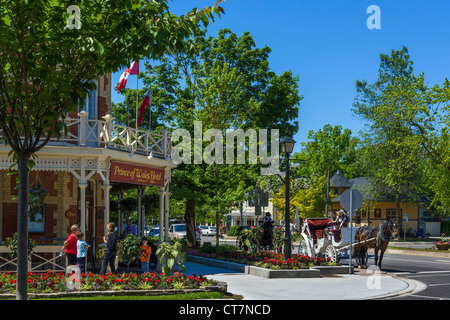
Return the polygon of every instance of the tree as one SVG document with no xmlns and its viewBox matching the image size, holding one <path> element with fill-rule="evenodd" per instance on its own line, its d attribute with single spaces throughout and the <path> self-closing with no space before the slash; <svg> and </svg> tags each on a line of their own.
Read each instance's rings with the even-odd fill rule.
<svg viewBox="0 0 450 320">
<path fill-rule="evenodd" d="M 384 90 L 385 99 L 394 102 L 398 106 L 395 111 L 395 116 L 408 130 L 413 143 L 419 148 L 419 152 L 422 156 L 425 183 L 429 189 L 430 194 L 433 199 L 433 205 L 441 215 L 450 215 L 450 103 L 450 83 L 446 78 L 442 86 L 436 85 L 431 87 L 425 83 L 425 77 L 423 72 L 419 75 L 397 76 Z M 381 112 L 388 112 L 386 105 L 382 105 Z M 424 190 L 425 194 L 428 190 Z"/>
<path fill-rule="evenodd" d="M 83 101 L 90 89 L 94 89 L 93 79 L 117 70 L 128 64 L 130 60 L 144 57 L 159 58 L 169 49 L 175 51 L 182 46 L 185 38 L 189 37 L 197 23 L 207 24 L 209 20 L 214 18 L 213 14 L 220 15 L 224 10 L 217 5 L 200 10 L 194 9 L 186 15 L 178 17 L 170 13 L 166 0 L 148 1 L 139 0 L 117 1 L 86 1 L 78 5 L 81 16 L 81 25 L 72 28 L 66 24 L 75 18 L 67 12 L 68 6 L 66 1 L 46 0 L 31 0 L 29 1 L 3 1 L 0 12 L 0 67 L 0 124 L 3 134 L 2 138 L 11 147 L 13 156 L 18 165 L 19 189 L 18 222 L 18 260 L 17 299 L 27 299 L 27 265 L 26 256 L 27 236 L 28 172 L 36 153 L 45 146 L 51 137 L 59 137 L 64 118 L 67 112 L 74 109 L 79 101 Z"/>
<path fill-rule="evenodd" d="M 292 222 L 296 213 L 296 207 L 298 207 L 299 217 L 302 219 L 314 217 L 320 217 L 324 215 L 324 209 L 326 202 L 324 195 L 326 194 L 326 182 L 324 178 L 320 176 L 312 176 L 309 178 L 301 177 L 290 179 L 290 206 L 289 213 Z M 284 220 L 285 214 L 285 205 L 286 185 L 282 178 L 275 176 L 268 178 L 264 177 L 261 181 L 261 187 L 265 190 L 273 193 L 273 198 L 271 200 L 282 216 L 279 217 Z"/>
<path fill-rule="evenodd" d="M 261 163 L 252 164 L 246 156 L 244 164 L 235 165 L 227 164 L 217 164 L 215 158 L 221 150 L 225 156 L 226 143 L 224 137 L 226 130 L 271 129 L 289 127 L 294 134 L 298 129 L 297 119 L 299 102 L 302 98 L 298 93 L 298 78 L 287 71 L 278 76 L 269 69 L 268 58 L 270 47 L 256 48 L 252 36 L 247 32 L 238 37 L 228 29 L 221 30 L 217 37 L 206 37 L 204 30 L 198 29 L 193 37 L 189 39 L 188 46 L 192 46 L 197 50 L 191 51 L 187 50 L 168 53 L 159 63 L 154 65 L 146 64 L 146 72 L 142 74 L 146 90 L 150 86 L 152 91 L 152 105 L 155 110 L 164 110 L 161 114 L 152 113 L 152 118 L 156 121 L 151 125 L 166 125 L 170 130 L 185 129 L 193 138 L 195 127 L 195 121 L 201 121 L 203 137 L 208 129 L 216 129 L 218 134 L 202 144 L 202 152 L 208 148 L 212 162 L 203 158 L 196 164 L 194 155 L 195 147 L 193 139 L 189 141 L 190 153 L 186 158 L 194 159 L 194 163 L 182 163 L 172 171 L 171 194 L 173 198 L 186 201 L 185 215 L 188 245 L 195 246 L 195 235 L 194 231 L 196 208 L 212 210 L 216 213 L 216 221 L 228 210 L 245 200 L 245 193 L 254 187 Z M 213 148 L 217 141 L 222 147 Z"/>
<path fill-rule="evenodd" d="M 328 169 L 332 175 L 338 170 L 341 170 L 345 176 L 351 178 L 356 177 L 359 173 L 354 166 L 356 154 L 356 148 L 358 143 L 358 139 L 352 136 L 352 132 L 348 129 L 344 129 L 339 125 L 333 126 L 327 124 L 316 132 L 310 130 L 307 137 L 309 141 L 301 143 L 302 147 L 302 151 L 293 155 L 292 162 L 299 162 L 298 174 L 308 177 L 315 174 L 326 176 Z"/>
<path fill-rule="evenodd" d="M 357 95 L 353 108 L 355 114 L 368 122 L 369 128 L 364 135 L 366 145 L 365 149 L 368 159 L 371 189 L 375 198 L 383 198 L 395 201 L 396 205 L 396 220 L 401 224 L 400 202 L 417 202 L 423 182 L 423 153 L 417 141 L 417 136 L 411 131 L 406 123 L 398 116 L 404 106 L 404 102 L 408 97 L 405 92 L 394 89 L 400 79 L 414 79 L 412 64 L 410 60 L 407 48 L 404 47 L 399 51 L 392 50 L 390 56 L 380 53 L 380 60 L 379 79 L 374 83 L 369 85 L 364 81 L 356 81 Z"/>
</svg>

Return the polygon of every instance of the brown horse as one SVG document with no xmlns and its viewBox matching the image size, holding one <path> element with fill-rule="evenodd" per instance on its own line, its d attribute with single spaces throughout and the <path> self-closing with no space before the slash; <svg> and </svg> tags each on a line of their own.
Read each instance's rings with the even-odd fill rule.
<svg viewBox="0 0 450 320">
<path fill-rule="evenodd" d="M 357 259 L 359 269 L 360 268 L 366 268 L 368 257 L 368 249 L 374 248 L 375 254 L 375 263 L 381 270 L 381 266 L 384 253 L 387 248 L 389 242 L 391 238 L 396 237 L 398 233 L 398 228 L 395 220 L 391 219 L 386 219 L 384 223 L 379 227 L 373 228 L 369 226 L 363 226 L 358 229 L 355 235 L 355 240 L 356 242 L 354 255 Z M 374 239 L 363 243 L 358 243 L 369 239 Z M 378 251 L 381 250 L 380 256 L 378 260 Z"/>
</svg>

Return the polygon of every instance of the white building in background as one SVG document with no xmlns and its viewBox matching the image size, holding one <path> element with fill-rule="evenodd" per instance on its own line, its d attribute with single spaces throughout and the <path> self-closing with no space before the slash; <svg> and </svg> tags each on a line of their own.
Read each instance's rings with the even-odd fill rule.
<svg viewBox="0 0 450 320">
<path fill-rule="evenodd" d="M 257 215 L 257 207 L 250 205 L 252 204 L 250 200 L 246 200 L 246 201 L 242 203 L 242 222 L 241 219 L 241 209 L 236 209 L 225 215 L 226 217 L 225 222 L 230 222 L 229 227 L 242 225 L 243 226 L 261 226 L 263 218 L 266 212 L 270 213 L 272 218 L 275 222 L 275 225 L 281 225 L 281 221 L 278 219 L 278 215 L 277 210 L 274 206 L 272 200 L 269 200 L 273 198 L 273 194 L 267 192 L 269 201 L 267 202 L 267 206 L 260 206 L 261 210 L 261 214 Z"/>
</svg>

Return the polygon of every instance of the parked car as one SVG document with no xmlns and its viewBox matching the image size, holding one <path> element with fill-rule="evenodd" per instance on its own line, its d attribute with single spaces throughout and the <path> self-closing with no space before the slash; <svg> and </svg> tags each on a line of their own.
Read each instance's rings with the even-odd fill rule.
<svg viewBox="0 0 450 320">
<path fill-rule="evenodd" d="M 182 239 L 186 238 L 186 225 L 184 224 L 172 224 L 169 229 L 169 238 L 172 239 Z"/>
<path fill-rule="evenodd" d="M 216 234 L 216 227 L 212 226 L 207 226 L 203 229 L 202 230 L 202 235 L 211 236 L 215 236 Z"/>
<path fill-rule="evenodd" d="M 150 237 L 159 237 L 159 231 L 160 233 L 159 227 L 155 228 L 152 228 L 149 232 L 147 236 Z M 163 229 L 164 231 L 164 228 Z"/>
<path fill-rule="evenodd" d="M 186 237 L 186 224 L 174 224 L 170 226 L 169 231 L 169 238 L 172 239 L 185 239 Z M 196 231 L 196 240 L 200 240 L 200 236 Z"/>
</svg>

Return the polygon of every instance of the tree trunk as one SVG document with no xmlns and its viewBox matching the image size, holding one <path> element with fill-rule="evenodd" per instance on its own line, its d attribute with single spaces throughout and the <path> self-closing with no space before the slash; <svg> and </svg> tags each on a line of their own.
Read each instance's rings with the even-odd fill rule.
<svg viewBox="0 0 450 320">
<path fill-rule="evenodd" d="M 16 294 L 16 300 L 27 300 L 27 290 L 28 268 L 28 213 L 29 191 L 29 156 L 25 155 L 18 155 L 18 173 L 19 183 L 18 206 L 17 235 L 17 271 Z"/>
<path fill-rule="evenodd" d="M 196 247 L 195 223 L 195 201 L 193 200 L 187 200 L 186 203 L 185 215 L 186 233 L 187 244 L 189 248 L 193 248 Z"/>
</svg>

